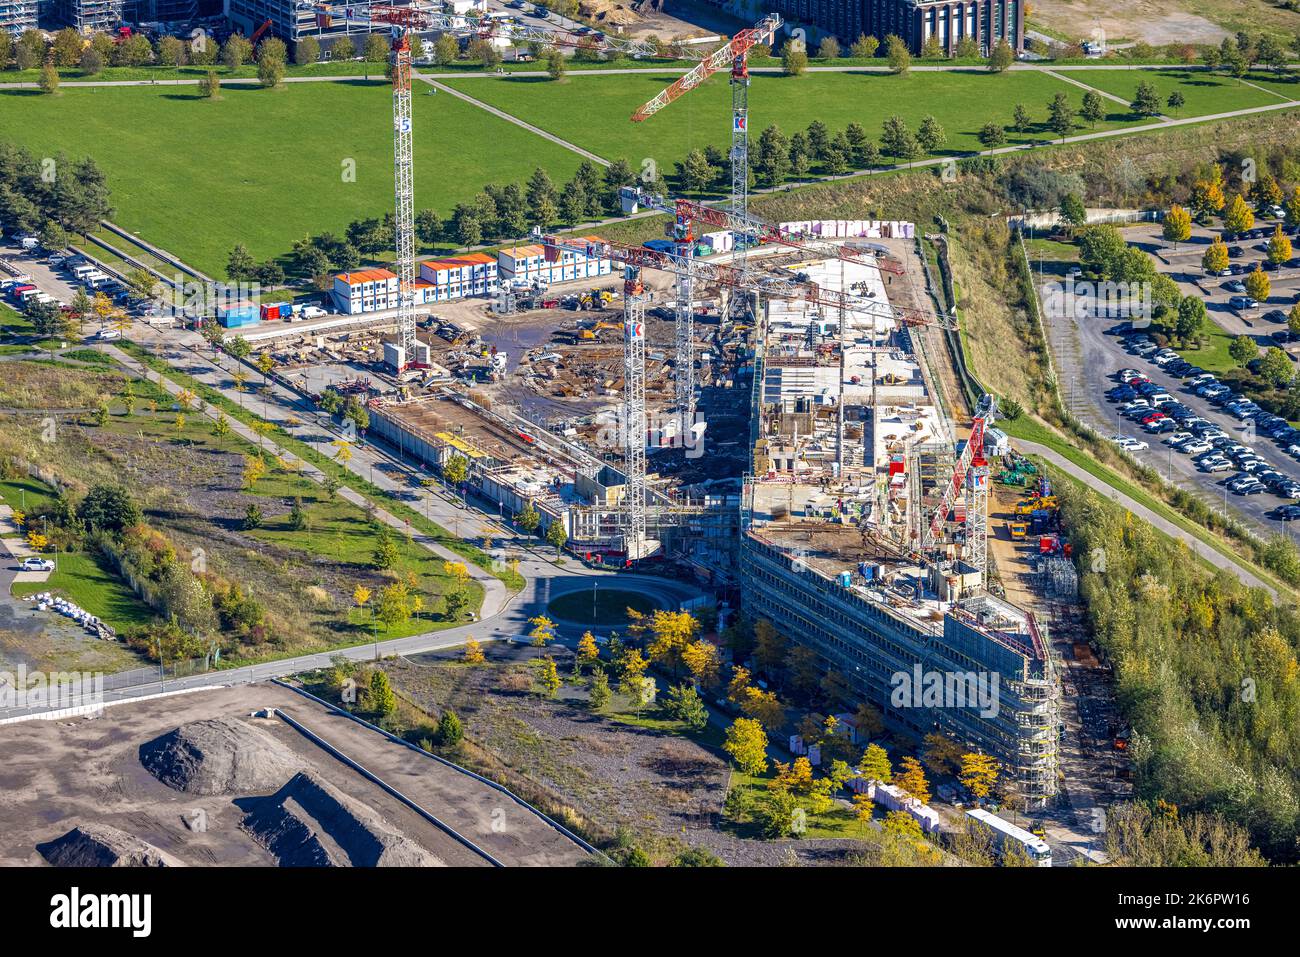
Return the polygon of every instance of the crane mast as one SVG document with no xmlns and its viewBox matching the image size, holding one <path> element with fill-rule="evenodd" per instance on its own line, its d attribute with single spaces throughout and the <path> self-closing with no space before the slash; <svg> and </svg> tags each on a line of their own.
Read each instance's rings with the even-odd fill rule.
<svg viewBox="0 0 1300 957">
<path fill-rule="evenodd" d="M 416 336 L 415 293 L 415 246 L 410 43 L 407 29 L 394 24 L 392 42 L 394 55 L 393 102 L 395 186 L 395 247 L 399 286 L 399 299 L 397 319 L 399 343 L 403 360 L 409 363 L 415 354 Z"/>
</svg>

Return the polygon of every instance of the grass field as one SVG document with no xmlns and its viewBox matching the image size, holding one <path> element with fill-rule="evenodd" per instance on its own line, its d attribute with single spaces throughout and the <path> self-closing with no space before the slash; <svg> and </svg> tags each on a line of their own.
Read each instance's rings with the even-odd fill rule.
<svg viewBox="0 0 1300 957">
<path fill-rule="evenodd" d="M 119 632 L 146 623 L 155 617 L 154 613 L 140 601 L 115 571 L 98 556 L 83 551 L 56 555 L 57 568 L 45 583 L 16 583 L 13 587 L 14 596 L 21 597 L 47 591 L 58 592 L 77 605 L 101 619 Z"/>
<path fill-rule="evenodd" d="M 259 260 L 286 253 L 292 241 L 311 233 L 342 229 L 355 218 L 381 215 L 392 207 L 391 93 L 387 83 L 352 82 L 291 84 L 277 90 L 228 87 L 217 102 L 202 101 L 192 86 L 72 88 L 53 99 L 26 91 L 0 90 L 0 137 L 25 145 L 42 157 L 63 150 L 71 156 L 93 155 L 106 173 L 118 222 L 212 275 L 223 277 L 228 250 L 242 241 Z M 547 168 L 555 179 L 569 179 L 581 157 L 451 96 L 417 93 L 414 98 L 417 207 L 432 207 L 445 217 L 454 203 L 469 199 L 488 182 L 525 181 L 537 165 Z M 355 182 L 344 181 L 344 162 L 355 161 Z"/>
<path fill-rule="evenodd" d="M 1163 107 L 1170 93 L 1176 90 L 1183 94 L 1185 105 L 1177 109 L 1164 108 L 1165 114 L 1175 118 L 1224 112 L 1279 102 L 1279 98 L 1233 77 L 1204 72 L 1170 69 L 1134 71 L 1129 70 L 1095 71 L 1071 74 L 1073 78 L 1099 90 L 1131 101 L 1135 97 L 1139 82 L 1146 81 L 1155 87 Z M 1253 83 L 1257 78 L 1253 75 L 1249 79 Z"/>
<path fill-rule="evenodd" d="M 933 114 L 946 131 L 947 143 L 938 152 L 948 154 L 979 150 L 978 131 L 988 121 L 1010 124 L 1015 105 L 1023 102 L 1036 122 L 1046 121 L 1048 103 L 1057 92 L 1065 92 L 1078 108 L 1084 91 L 1042 73 L 1016 72 L 999 75 L 970 71 L 912 73 L 904 76 L 869 73 L 818 73 L 795 78 L 762 74 L 753 78 L 749 97 L 751 137 L 774 122 L 788 135 L 819 117 L 834 132 L 856 121 L 877 138 L 884 120 L 897 112 L 915 131 L 924 115 Z M 610 159 L 626 158 L 635 166 L 652 157 L 665 172 L 691 148 L 712 144 L 724 149 L 729 143 L 730 92 L 726 78 L 715 78 L 642 124 L 630 123 L 631 113 L 675 78 L 671 75 L 572 76 L 559 84 L 538 78 L 466 78 L 446 82 L 453 87 Z M 1043 128 L 1008 134 L 1008 144 L 1046 141 L 1053 135 Z M 1135 122 L 1119 104 L 1109 104 L 1116 109 L 1098 129 Z"/>
</svg>

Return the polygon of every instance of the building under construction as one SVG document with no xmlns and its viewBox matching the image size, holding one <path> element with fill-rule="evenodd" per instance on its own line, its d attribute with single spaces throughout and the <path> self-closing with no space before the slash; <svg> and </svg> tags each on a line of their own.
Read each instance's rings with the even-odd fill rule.
<svg viewBox="0 0 1300 957">
<path fill-rule="evenodd" d="M 797 267 L 824 289 L 853 287 L 879 307 L 859 312 L 769 302 L 754 399 L 756 431 L 753 472 L 746 482 L 742 507 L 740 565 L 746 611 L 811 649 L 881 713 L 887 728 L 916 740 L 933 731 L 998 758 L 1023 798 L 1039 803 L 1057 792 L 1057 683 L 1045 638 L 1032 615 L 986 593 L 980 479 L 973 473 L 953 480 L 957 451 L 946 416 L 934 403 L 924 362 L 912 348 L 912 334 L 896 326 L 880 272 L 873 266 L 830 262 Z M 951 485 L 959 494 L 946 500 L 942 491 Z"/>
</svg>

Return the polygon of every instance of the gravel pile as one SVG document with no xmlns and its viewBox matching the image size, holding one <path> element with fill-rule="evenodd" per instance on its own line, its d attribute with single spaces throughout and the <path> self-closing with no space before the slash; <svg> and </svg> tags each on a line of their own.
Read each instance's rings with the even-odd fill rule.
<svg viewBox="0 0 1300 957">
<path fill-rule="evenodd" d="M 277 794 L 259 800 L 240 826 L 271 853 L 282 867 L 369 867 L 382 866 L 413 867 L 442 866 L 442 861 L 396 831 L 370 807 L 346 795 L 309 771 L 297 773 Z"/>
<path fill-rule="evenodd" d="M 206 795 L 229 794 L 263 794 L 275 791 L 304 766 L 303 761 L 289 749 L 262 730 L 231 717 L 186 723 L 140 747 L 140 760 L 144 767 L 163 783 L 181 792 Z"/>
<path fill-rule="evenodd" d="M 116 828 L 102 824 L 88 824 L 77 826 L 56 840 L 40 845 L 38 849 L 50 864 L 57 867 L 169 867 L 182 866 L 181 862 L 146 842 Z"/>
</svg>

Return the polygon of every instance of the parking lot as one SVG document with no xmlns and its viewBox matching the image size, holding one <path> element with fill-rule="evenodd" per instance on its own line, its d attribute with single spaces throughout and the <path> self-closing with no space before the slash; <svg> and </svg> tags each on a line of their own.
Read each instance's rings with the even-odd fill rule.
<svg viewBox="0 0 1300 957">
<path fill-rule="evenodd" d="M 1134 458 L 1159 470 L 1171 483 L 1197 493 L 1211 506 L 1237 515 L 1264 532 L 1285 531 L 1300 509 L 1280 510 L 1294 502 L 1284 482 L 1300 481 L 1300 462 L 1285 451 L 1300 439 L 1284 433 L 1280 442 L 1265 435 L 1247 407 L 1240 417 L 1225 407 L 1237 396 L 1222 393 L 1215 402 L 1188 385 L 1200 369 L 1178 375 L 1152 361 L 1158 352 L 1154 348 L 1139 356 L 1127 321 L 1101 317 L 1076 318 L 1047 311 L 1046 316 L 1063 388 L 1073 412 L 1108 437 L 1126 437 L 1146 444 L 1146 449 L 1133 449 Z M 1300 282 L 1300 267 L 1270 273 L 1274 288 L 1268 302 L 1256 310 L 1242 313 L 1228 307 L 1231 291 L 1220 288 L 1221 279 L 1202 277 L 1200 261 L 1213 233 L 1199 229 L 1202 241 L 1180 243 L 1177 252 L 1161 238 L 1158 225 L 1145 224 L 1123 230 L 1126 238 L 1155 257 L 1158 266 L 1177 281 L 1183 294 L 1204 297 L 1211 319 L 1231 334 L 1250 334 L 1261 346 L 1277 344 L 1270 334 L 1286 325 L 1265 320 L 1262 314 L 1271 309 L 1288 309 Z M 1128 368 L 1150 381 L 1146 397 L 1137 393 L 1114 401 L 1106 394 L 1121 384 L 1117 374 Z M 1240 476 L 1268 470 L 1279 473 L 1262 489 L 1242 483 L 1230 487 Z M 1144 415 L 1124 416 L 1121 405 L 1144 398 L 1153 408 Z M 1191 433 L 1189 453 L 1165 441 L 1178 432 Z M 1141 421 L 1153 412 L 1162 412 L 1173 422 L 1159 427 Z M 1198 457 L 1220 452 L 1227 468 L 1211 459 L 1204 463 Z M 1232 442 L 1244 447 L 1230 457 L 1225 450 Z M 1255 251 L 1247 261 L 1251 269 L 1263 254 Z M 1204 451 L 1195 442 L 1208 436 L 1210 449 Z M 1054 270 L 1063 278 L 1068 266 L 1059 262 Z M 1287 352 L 1295 359 L 1300 345 L 1290 345 Z M 1051 269 L 1044 266 L 1044 279 L 1052 279 Z M 1150 402 L 1160 392 L 1169 398 Z"/>
</svg>

